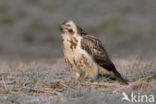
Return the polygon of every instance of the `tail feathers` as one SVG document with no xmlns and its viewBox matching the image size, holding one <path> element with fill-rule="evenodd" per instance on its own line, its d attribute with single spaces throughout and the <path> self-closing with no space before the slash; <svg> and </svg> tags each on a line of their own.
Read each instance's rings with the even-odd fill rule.
<svg viewBox="0 0 156 104">
<path fill-rule="evenodd" d="M 116 70 L 113 70 L 114 76 L 117 80 L 121 82 L 121 84 L 128 85 L 128 81 L 122 77 L 120 73 Z"/>
<path fill-rule="evenodd" d="M 99 75 L 103 75 L 101 76 L 106 75 L 107 75 L 118 80 L 120 82 L 122 83 L 120 84 L 128 85 L 128 81 L 121 76 L 121 74 L 117 71 L 115 67 L 112 67 L 114 68 L 110 71 L 107 71 L 109 70 L 102 68 L 104 67 L 99 67 L 99 73 L 98 71 Z"/>
</svg>

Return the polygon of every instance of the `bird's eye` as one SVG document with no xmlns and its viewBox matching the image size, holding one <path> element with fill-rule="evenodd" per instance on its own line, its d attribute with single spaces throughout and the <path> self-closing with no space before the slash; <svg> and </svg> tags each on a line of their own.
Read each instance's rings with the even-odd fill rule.
<svg viewBox="0 0 156 104">
<path fill-rule="evenodd" d="M 65 26 L 70 27 L 70 25 L 68 24 Z"/>
<path fill-rule="evenodd" d="M 73 33 L 75 32 L 71 29 L 67 30 L 71 33 Z"/>
</svg>

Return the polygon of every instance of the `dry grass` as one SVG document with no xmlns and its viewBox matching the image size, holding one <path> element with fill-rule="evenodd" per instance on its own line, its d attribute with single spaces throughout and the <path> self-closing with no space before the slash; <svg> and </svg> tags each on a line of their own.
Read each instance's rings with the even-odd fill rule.
<svg viewBox="0 0 156 104">
<path fill-rule="evenodd" d="M 156 55 L 156 40 L 155 42 L 156 34 L 155 24 L 156 18 L 155 12 L 156 10 L 156 0 L 113 0 L 115 1 L 107 0 L 67 0 L 69 1 L 61 0 L 0 0 L 0 54 L 0 104 L 34 104 L 38 103 L 43 104 L 106 104 L 121 104 L 121 92 L 126 91 L 126 93 L 136 92 L 151 93 L 156 95 L 155 86 L 156 88 L 156 57 L 151 57 Z M 114 62 L 120 72 L 129 79 L 130 83 L 128 86 L 122 86 L 116 81 L 111 80 L 108 78 L 103 78 L 93 83 L 88 82 L 82 83 L 76 86 L 71 86 L 74 79 L 74 72 L 69 71 L 65 66 L 62 59 L 47 60 L 46 58 L 62 57 L 62 48 L 60 32 L 58 27 L 63 21 L 68 19 L 72 19 L 89 33 L 100 39 L 110 54 L 118 56 L 113 60 Z M 142 59 L 137 56 L 135 57 L 136 54 L 144 54 L 140 56 L 146 58 L 153 60 Z M 44 58 L 44 60 L 27 61 L 35 58 Z M 22 57 L 23 59 L 16 60 L 15 58 Z M 131 55 L 134 56 L 130 58 Z M 99 6 L 94 7 L 95 5 Z"/>
<path fill-rule="evenodd" d="M 118 59 L 114 60 L 115 64 L 120 72 L 130 80 L 130 84 L 127 86 L 120 85 L 117 81 L 113 81 L 107 78 L 103 78 L 103 80 L 100 80 L 93 83 L 87 82 L 81 83 L 75 87 L 71 85 L 74 79 L 74 73 L 67 69 L 62 59 L 57 60 L 52 64 L 48 62 L 38 61 L 28 62 L 20 60 L 13 61 L 9 62 L 9 61 L 0 60 L 0 103 L 5 104 L 13 103 L 17 104 L 44 103 L 42 104 L 48 103 L 57 104 L 70 102 L 75 103 L 93 103 L 95 102 L 100 103 L 104 103 L 101 101 L 110 102 L 109 97 L 113 96 L 113 99 L 119 102 L 123 91 L 128 92 L 134 92 L 155 93 L 156 87 L 156 61 L 154 60 L 148 61 L 142 60 L 138 58 L 130 58 L 126 60 L 122 59 Z M 111 98 L 112 104 L 113 104 L 113 100 Z"/>
</svg>

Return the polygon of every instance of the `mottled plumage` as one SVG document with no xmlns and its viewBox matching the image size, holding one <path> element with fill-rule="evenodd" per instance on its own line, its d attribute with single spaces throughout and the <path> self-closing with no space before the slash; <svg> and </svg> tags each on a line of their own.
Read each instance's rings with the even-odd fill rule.
<svg viewBox="0 0 156 104">
<path fill-rule="evenodd" d="M 100 41 L 94 37 L 87 34 L 83 29 L 78 26 L 72 21 L 66 21 L 61 25 L 61 29 L 62 35 L 63 44 L 64 50 L 63 48 L 64 54 L 64 55 L 67 65 L 76 72 L 76 80 L 81 80 L 86 78 L 90 78 L 94 80 L 99 76 L 97 75 L 107 75 L 113 78 L 115 78 L 121 82 L 125 84 L 128 84 L 126 80 L 122 78 L 122 77 L 120 74 L 116 69 L 113 63 L 110 59 Z"/>
</svg>

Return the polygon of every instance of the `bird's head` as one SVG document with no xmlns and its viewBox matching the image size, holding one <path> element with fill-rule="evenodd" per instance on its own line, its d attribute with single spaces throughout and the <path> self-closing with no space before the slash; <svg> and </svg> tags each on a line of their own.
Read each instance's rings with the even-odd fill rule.
<svg viewBox="0 0 156 104">
<path fill-rule="evenodd" d="M 75 22 L 71 20 L 67 21 L 64 22 L 64 23 L 60 25 L 60 29 L 62 33 L 64 33 L 72 35 L 85 35 L 86 33 L 81 29 L 83 28 L 81 28 L 75 24 Z"/>
</svg>

